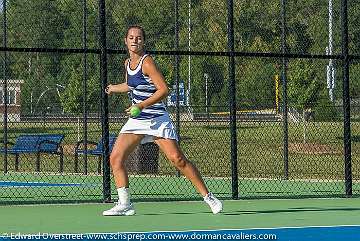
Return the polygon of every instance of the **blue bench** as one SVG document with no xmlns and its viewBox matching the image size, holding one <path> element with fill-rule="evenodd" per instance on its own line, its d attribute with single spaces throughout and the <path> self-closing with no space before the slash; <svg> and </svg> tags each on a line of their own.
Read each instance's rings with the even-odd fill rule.
<svg viewBox="0 0 360 241">
<path fill-rule="evenodd" d="M 5 150 L 9 154 L 15 155 L 15 171 L 19 171 L 19 154 L 35 153 L 37 155 L 36 162 L 36 171 L 40 172 L 40 153 L 52 154 L 56 154 L 60 156 L 59 165 L 59 171 L 63 173 L 63 149 L 61 145 L 62 140 L 64 139 L 64 135 L 60 134 L 31 134 L 29 135 L 21 135 L 16 138 L 15 143 L 10 142 L 6 143 L 13 146 L 7 148 L 7 150 L 3 148 L 0 149 L 0 153 L 5 153 Z"/>
<path fill-rule="evenodd" d="M 78 173 L 78 156 L 81 155 L 89 155 L 98 156 L 98 166 L 97 170 L 99 174 L 101 174 L 102 160 L 102 154 L 104 149 L 103 142 L 103 138 L 99 138 L 101 139 L 97 142 L 87 140 L 89 141 L 86 142 L 87 146 L 87 150 L 84 150 L 85 141 L 83 140 L 78 141 L 75 147 L 75 151 L 74 168 L 75 173 Z M 116 140 L 117 136 L 114 134 L 110 134 L 109 137 L 109 152 L 111 152 L 113 146 Z M 84 174 L 88 174 L 87 167 L 87 163 L 85 158 L 84 163 Z M 88 147 L 93 147 L 91 148 Z"/>
</svg>

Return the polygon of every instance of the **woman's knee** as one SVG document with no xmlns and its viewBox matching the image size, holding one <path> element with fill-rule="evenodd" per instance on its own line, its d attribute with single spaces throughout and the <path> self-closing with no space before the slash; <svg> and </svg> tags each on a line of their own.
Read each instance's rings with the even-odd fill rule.
<svg viewBox="0 0 360 241">
<path fill-rule="evenodd" d="M 187 162 L 186 158 L 180 153 L 171 153 L 169 156 L 170 161 L 178 168 L 184 168 L 186 166 Z"/>
<path fill-rule="evenodd" d="M 123 169 L 125 166 L 125 157 L 124 159 L 123 155 L 117 154 L 111 154 L 110 157 L 110 164 L 113 170 L 114 169 Z"/>
</svg>

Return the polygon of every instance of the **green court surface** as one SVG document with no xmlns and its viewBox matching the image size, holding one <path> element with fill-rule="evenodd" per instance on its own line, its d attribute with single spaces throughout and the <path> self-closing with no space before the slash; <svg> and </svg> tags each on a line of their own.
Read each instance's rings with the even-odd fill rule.
<svg viewBox="0 0 360 241">
<path fill-rule="evenodd" d="M 103 197 L 102 176 L 70 175 L 58 175 L 54 174 L 40 175 L 33 173 L 10 173 L 8 174 L 0 174 L 0 203 L 11 204 L 15 201 L 17 204 L 32 203 L 49 203 L 74 202 L 78 201 L 83 202 L 101 202 Z M 294 197 L 313 197 L 344 196 L 344 181 L 296 180 L 252 179 L 239 179 L 239 184 L 238 189 L 240 198 L 257 198 L 261 197 L 265 198 Z M 145 175 L 141 176 L 130 176 L 130 185 L 132 192 L 133 199 L 137 201 L 152 200 L 194 200 L 199 199 L 198 194 L 189 181 L 183 177 L 171 176 L 156 176 Z M 231 178 L 210 178 L 204 177 L 204 180 L 211 191 L 221 198 L 226 199 L 231 199 Z M 360 189 L 360 183 L 354 181 L 353 186 L 353 192 L 357 194 Z M 112 196 L 115 200 L 117 195 L 114 186 L 112 186 Z"/>
<path fill-rule="evenodd" d="M 315 199 L 277 200 L 273 199 L 263 200 L 232 200 L 224 201 L 224 212 L 214 216 L 202 201 L 176 202 L 135 202 L 137 212 L 136 216 L 127 216 L 105 217 L 101 215 L 103 210 L 109 208 L 114 204 L 66 204 L 58 205 L 52 204 L 34 205 L 0 206 L 1 217 L 0 222 L 0 234 L 20 233 L 24 234 L 37 233 L 97 233 L 120 232 L 165 231 L 206 230 L 231 229 L 271 228 L 288 227 L 323 226 L 354 225 L 360 225 L 360 198 L 341 198 L 337 199 Z"/>
</svg>

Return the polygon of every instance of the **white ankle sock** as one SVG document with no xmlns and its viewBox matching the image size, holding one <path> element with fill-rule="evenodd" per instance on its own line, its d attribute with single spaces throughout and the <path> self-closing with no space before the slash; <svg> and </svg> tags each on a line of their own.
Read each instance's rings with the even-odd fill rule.
<svg viewBox="0 0 360 241">
<path fill-rule="evenodd" d="M 125 205 L 129 205 L 130 203 L 130 193 L 129 188 L 123 187 L 119 188 L 117 190 L 120 204 Z"/>
<path fill-rule="evenodd" d="M 209 198 L 210 194 L 211 195 L 213 194 L 210 192 L 208 192 L 207 195 L 206 194 L 203 198 L 204 200 Z"/>
</svg>

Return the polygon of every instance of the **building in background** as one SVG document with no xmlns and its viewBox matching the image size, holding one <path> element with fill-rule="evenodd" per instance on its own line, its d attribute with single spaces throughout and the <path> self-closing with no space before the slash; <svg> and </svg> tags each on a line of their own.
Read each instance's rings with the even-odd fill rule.
<svg viewBox="0 0 360 241">
<path fill-rule="evenodd" d="M 8 107 L 7 112 L 8 116 L 7 120 L 10 122 L 15 122 L 20 121 L 21 109 L 21 85 L 25 82 L 22 80 L 7 80 L 7 88 L 8 96 L 7 101 Z M 0 120 L 4 122 L 5 102 L 4 98 L 5 94 L 4 85 L 5 81 L 4 80 L 0 80 Z"/>
</svg>

